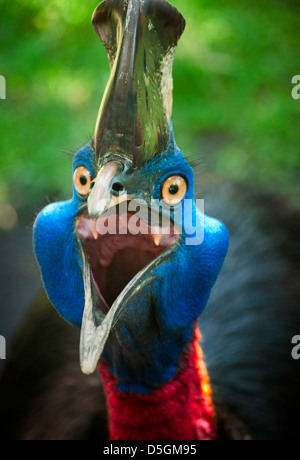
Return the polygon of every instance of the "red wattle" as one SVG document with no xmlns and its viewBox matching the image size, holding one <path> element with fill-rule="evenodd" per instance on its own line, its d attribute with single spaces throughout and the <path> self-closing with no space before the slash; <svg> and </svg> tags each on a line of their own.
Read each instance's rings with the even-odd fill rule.
<svg viewBox="0 0 300 460">
<path fill-rule="evenodd" d="M 150 394 L 144 395 L 136 393 L 124 393 L 116 388 L 116 380 L 109 370 L 109 365 L 102 360 L 99 364 L 98 369 L 101 375 L 106 393 L 110 424 L 109 428 L 111 440 L 217 440 L 217 430 L 214 411 L 211 398 L 211 392 L 208 375 L 202 357 L 202 352 L 198 344 L 199 333 L 196 329 L 193 342 L 188 345 L 182 356 L 178 372 L 172 380 Z"/>
</svg>

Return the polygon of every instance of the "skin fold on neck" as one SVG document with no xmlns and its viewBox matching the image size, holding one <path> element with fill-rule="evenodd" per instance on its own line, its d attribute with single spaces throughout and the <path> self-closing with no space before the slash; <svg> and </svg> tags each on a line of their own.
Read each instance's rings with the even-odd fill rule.
<svg viewBox="0 0 300 460">
<path fill-rule="evenodd" d="M 195 329 L 193 339 L 183 351 L 177 373 L 172 380 L 150 394 L 144 395 L 137 393 L 125 393 L 116 388 L 117 380 L 109 370 L 109 364 L 101 360 L 98 367 L 104 385 L 109 415 L 109 431 L 111 440 L 213 440 L 217 438 L 217 431 L 215 414 L 211 398 L 211 391 L 208 374 L 203 360 L 202 351 L 198 343 L 200 336 L 198 329 Z"/>
</svg>

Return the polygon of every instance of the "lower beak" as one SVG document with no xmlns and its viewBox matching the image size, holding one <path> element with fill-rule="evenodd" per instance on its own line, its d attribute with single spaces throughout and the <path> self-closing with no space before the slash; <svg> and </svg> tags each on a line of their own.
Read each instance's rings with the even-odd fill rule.
<svg viewBox="0 0 300 460">
<path fill-rule="evenodd" d="M 90 267 L 85 257 L 84 268 L 85 304 L 81 331 L 80 348 L 80 363 L 83 374 L 92 374 L 96 369 L 98 362 L 103 351 L 107 340 L 111 331 L 118 321 L 119 317 L 130 301 L 136 294 L 139 291 L 152 282 L 156 277 L 150 273 L 155 264 L 153 263 L 135 276 L 115 301 L 107 314 L 101 314 L 99 319 L 99 310 L 97 310 L 98 318 L 96 318 L 95 309 L 95 298 L 93 295 L 91 275 Z M 100 324 L 98 324 L 100 318 Z"/>
</svg>

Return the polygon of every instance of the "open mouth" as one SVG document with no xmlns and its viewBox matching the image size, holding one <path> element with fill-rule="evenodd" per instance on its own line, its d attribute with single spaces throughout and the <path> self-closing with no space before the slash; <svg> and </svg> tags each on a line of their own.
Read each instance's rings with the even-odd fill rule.
<svg viewBox="0 0 300 460">
<path fill-rule="evenodd" d="M 79 236 L 90 267 L 93 283 L 108 310 L 131 280 L 144 268 L 177 242 L 178 238 L 174 231 L 174 227 L 170 225 L 168 234 L 157 233 L 163 229 L 152 228 L 151 225 L 141 220 L 136 220 L 133 214 L 126 214 L 119 216 L 116 212 L 117 208 L 97 218 L 93 218 L 89 216 L 80 216 L 76 223 L 76 231 Z M 106 225 L 111 217 L 115 218 L 115 224 L 111 227 L 112 234 Z M 103 230 L 109 231 L 103 235 Z M 136 234 L 138 227 L 140 233 Z"/>
<path fill-rule="evenodd" d="M 84 266 L 85 306 L 82 329 L 81 362 L 83 373 L 93 373 L 102 352 L 111 329 L 130 300 L 138 290 L 154 279 L 150 274 L 154 267 L 162 263 L 180 238 L 171 222 L 167 228 L 154 226 L 130 213 L 120 214 L 117 206 L 98 217 L 92 217 L 87 214 L 83 214 L 77 219 L 75 227 L 83 252 Z"/>
</svg>

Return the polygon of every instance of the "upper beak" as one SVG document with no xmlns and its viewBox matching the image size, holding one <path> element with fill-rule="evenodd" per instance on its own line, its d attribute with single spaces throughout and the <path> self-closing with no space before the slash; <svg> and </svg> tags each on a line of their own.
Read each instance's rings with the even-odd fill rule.
<svg viewBox="0 0 300 460">
<path fill-rule="evenodd" d="M 102 214 L 106 211 L 111 207 L 115 205 L 120 201 L 119 197 L 112 196 L 110 185 L 114 177 L 118 171 L 122 166 L 120 162 L 116 161 L 110 161 L 103 166 L 99 172 L 97 177 L 93 185 L 93 188 L 88 200 L 88 211 L 90 216 L 98 216 Z"/>
</svg>

